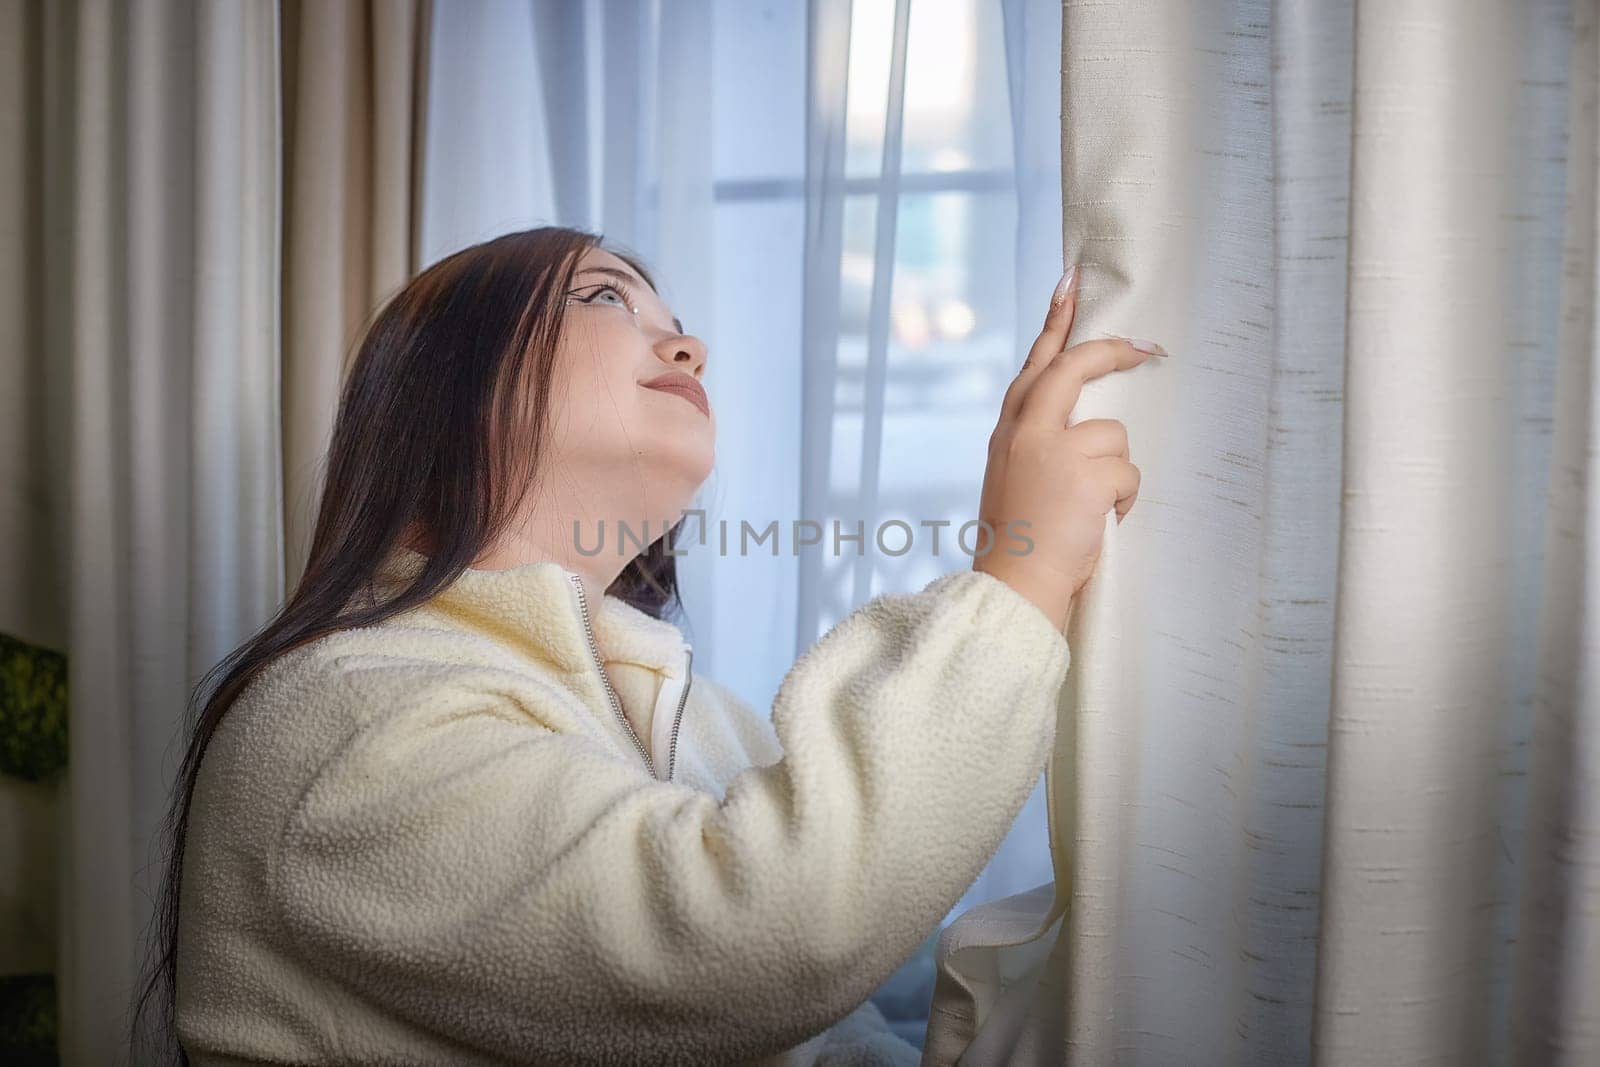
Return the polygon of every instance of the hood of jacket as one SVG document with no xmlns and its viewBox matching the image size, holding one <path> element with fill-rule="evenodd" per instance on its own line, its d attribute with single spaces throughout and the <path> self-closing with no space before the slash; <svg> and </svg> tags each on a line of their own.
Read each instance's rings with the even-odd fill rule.
<svg viewBox="0 0 1600 1067">
<path fill-rule="evenodd" d="M 455 626 L 491 639 L 561 675 L 588 699 L 610 709 L 625 744 L 647 749 L 642 755 L 657 778 L 669 780 L 675 764 L 675 735 L 692 681 L 693 646 L 674 623 L 654 617 L 611 593 L 596 598 L 582 594 L 577 573 L 554 561 L 537 561 L 502 570 L 467 569 L 425 604 L 427 610 L 445 617 Z M 384 600 L 406 586 L 427 566 L 427 556 L 400 546 L 382 562 L 374 574 L 374 592 Z"/>
</svg>

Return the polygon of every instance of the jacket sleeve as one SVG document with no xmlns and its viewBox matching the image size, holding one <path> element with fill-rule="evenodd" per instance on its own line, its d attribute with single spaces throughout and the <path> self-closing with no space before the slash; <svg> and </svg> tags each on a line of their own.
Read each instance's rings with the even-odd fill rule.
<svg viewBox="0 0 1600 1067">
<path fill-rule="evenodd" d="M 847 1016 L 900 965 L 947 914 L 995 851 L 1042 773 L 1054 736 L 1057 696 L 1070 662 L 1066 639 L 1034 604 L 992 575 L 966 569 L 941 576 L 916 593 L 882 595 L 856 608 L 801 656 L 781 681 L 770 716 L 784 753 L 777 762 L 738 773 L 721 799 L 677 782 L 663 782 L 598 742 L 541 727 L 513 699 L 460 685 L 438 664 L 422 679 L 369 666 L 364 684 L 393 686 L 393 709 L 374 716 L 319 767 L 285 824 L 268 868 L 287 948 L 395 1017 L 477 1050 L 523 1060 L 577 1063 L 643 1056 L 654 1062 L 722 1062 L 786 1050 Z"/>
</svg>

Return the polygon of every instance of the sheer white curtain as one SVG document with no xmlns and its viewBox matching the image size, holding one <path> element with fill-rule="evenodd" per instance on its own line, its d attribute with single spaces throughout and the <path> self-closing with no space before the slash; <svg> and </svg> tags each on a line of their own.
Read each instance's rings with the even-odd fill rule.
<svg viewBox="0 0 1600 1067">
<path fill-rule="evenodd" d="M 975 516 L 986 446 L 1000 403 L 1060 273 L 1059 5 L 1052 0 L 878 0 L 627 2 L 497 2 L 435 6 L 422 230 L 425 261 L 506 229 L 550 223 L 583 226 L 643 255 L 659 275 L 667 303 L 711 348 L 707 382 L 719 415 L 718 463 L 701 499 L 707 536 L 680 561 L 690 639 L 700 668 L 764 710 L 797 655 L 857 604 L 883 591 L 916 589 L 937 574 L 972 563 L 956 544 L 957 527 Z M 1051 880 L 1043 780 L 1008 839 L 956 910 Z M 884 990 L 886 1011 L 917 1041 L 932 986 L 932 941 Z M 794 520 L 820 523 L 823 543 L 795 552 Z M 874 534 L 890 518 L 909 524 L 914 538 L 888 527 L 881 550 Z M 776 520 L 778 537 L 741 543 L 744 522 L 756 535 Z M 861 520 L 865 538 L 834 547 L 833 522 L 848 539 Z M 925 521 L 944 522 L 936 553 Z"/>
<path fill-rule="evenodd" d="M 666 300 L 688 329 L 708 338 L 718 303 L 713 175 L 713 6 L 710 0 L 686 0 L 668 5 L 634 0 L 492 0 L 482 3 L 434 5 L 422 186 L 421 244 L 424 266 L 459 248 L 510 230 L 554 223 L 604 232 L 609 242 L 642 255 L 656 274 Z M 682 581 L 700 633 L 715 615 L 717 575 L 703 568 L 681 567 Z M 713 658 L 697 647 L 697 666 Z"/>
<path fill-rule="evenodd" d="M 1108 330 L 1159 339 L 1173 356 L 1088 384 L 1073 418 L 1121 418 L 1143 474 L 1139 504 L 1116 526 L 1067 635 L 1075 648 L 1050 775 L 1057 885 L 968 915 L 948 930 L 925 1064 L 1596 1063 L 1600 1060 L 1600 385 L 1596 366 L 1598 17 L 1594 0 L 1387 3 L 1209 0 L 1181 5 L 1069 5 L 1062 39 L 1065 247 L 1087 272 L 1071 344 Z"/>
<path fill-rule="evenodd" d="M 800 372 L 800 481 L 794 514 L 823 524 L 822 545 L 800 555 L 795 575 L 783 577 L 796 599 L 794 645 L 772 657 L 766 678 L 773 683 L 795 656 L 854 606 L 883 591 L 917 588 L 931 576 L 972 562 L 956 542 L 960 524 L 975 518 L 987 444 L 1003 393 L 1034 334 L 1061 268 L 1058 5 L 1024 0 L 997 5 L 960 0 L 813 5 L 806 145 L 805 284 L 798 313 L 804 342 Z M 1050 879 L 1042 781 L 1007 840 L 951 915 L 979 900 L 1014 893 Z M 924 523 L 946 522 L 936 545 Z M 862 551 L 845 539 L 861 523 Z M 916 536 L 885 526 L 891 519 L 906 523 Z"/>
</svg>

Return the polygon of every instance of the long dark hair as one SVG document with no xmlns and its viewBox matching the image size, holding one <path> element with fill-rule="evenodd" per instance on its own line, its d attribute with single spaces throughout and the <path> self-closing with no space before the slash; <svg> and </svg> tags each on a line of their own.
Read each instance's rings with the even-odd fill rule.
<svg viewBox="0 0 1600 1067">
<path fill-rule="evenodd" d="M 176 1032 L 176 953 L 184 836 L 200 761 L 225 712 L 254 676 L 272 659 L 339 629 L 371 625 L 426 601 L 453 581 L 498 540 L 540 480 L 552 380 L 568 294 L 582 253 L 604 241 L 600 234 L 554 226 L 509 233 L 456 252 L 411 279 L 374 317 L 344 380 L 308 562 L 290 597 L 268 624 L 209 671 L 191 695 L 189 742 L 161 835 L 166 864 L 141 991 L 132 1010 L 131 1047 L 140 1048 L 147 1004 L 157 994 L 156 1055 L 167 1063 L 189 1064 Z M 628 564 L 606 591 L 659 619 L 682 613 L 673 553 L 682 520 Z M 399 545 L 418 548 L 428 559 L 413 582 L 382 604 L 360 597 L 379 563 Z M 606 246 L 652 286 L 656 283 L 636 258 Z"/>
</svg>

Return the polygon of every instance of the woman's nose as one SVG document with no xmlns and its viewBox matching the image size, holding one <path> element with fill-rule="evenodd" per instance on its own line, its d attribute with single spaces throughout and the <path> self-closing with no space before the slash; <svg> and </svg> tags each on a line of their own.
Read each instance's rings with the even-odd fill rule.
<svg viewBox="0 0 1600 1067">
<path fill-rule="evenodd" d="M 663 340 L 657 344 L 657 351 L 664 361 L 676 369 L 684 370 L 697 376 L 701 373 L 708 357 L 707 347 L 699 338 L 692 335 L 680 334 Z"/>
</svg>

